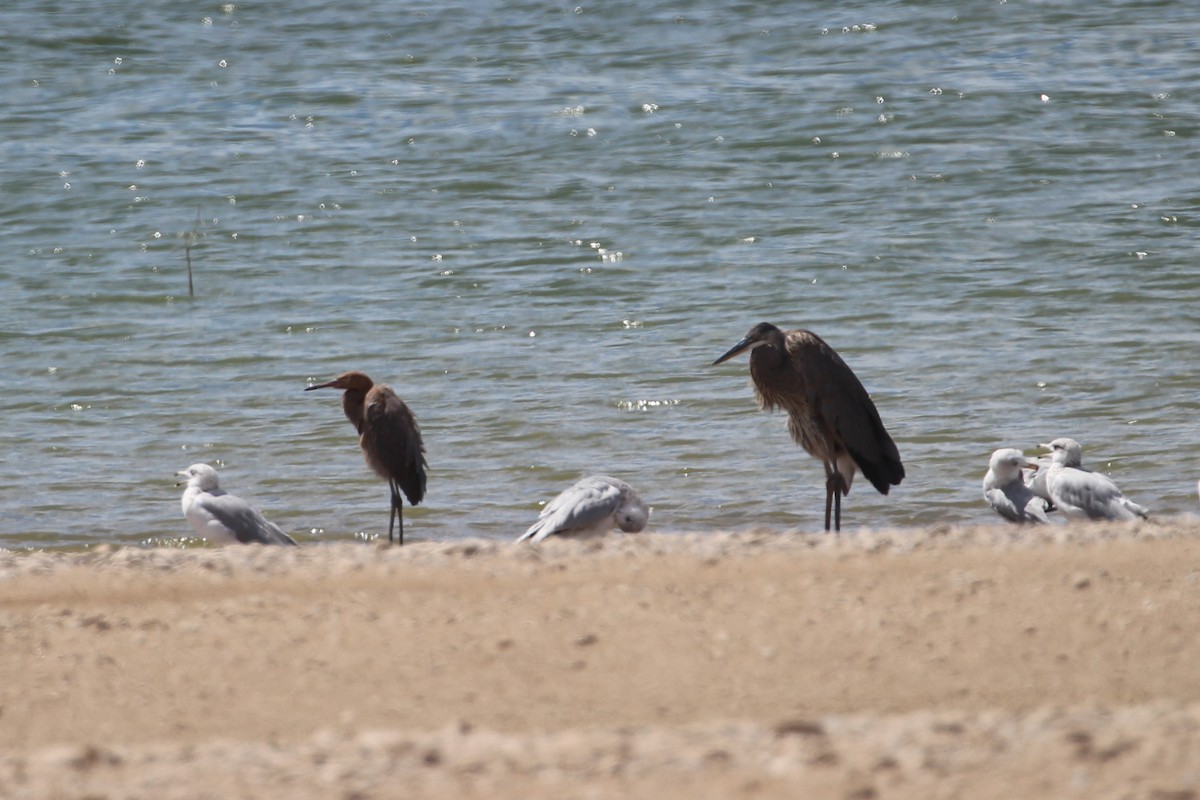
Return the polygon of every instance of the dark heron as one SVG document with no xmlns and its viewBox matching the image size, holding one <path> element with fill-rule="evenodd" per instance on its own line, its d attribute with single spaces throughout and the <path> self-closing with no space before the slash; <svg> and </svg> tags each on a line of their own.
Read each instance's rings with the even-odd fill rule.
<svg viewBox="0 0 1200 800">
<path fill-rule="evenodd" d="M 367 375 L 358 371 L 349 371 L 326 383 L 309 386 L 306 390 L 332 388 L 344 390 L 342 404 L 346 416 L 359 433 L 359 443 L 368 466 L 378 475 L 388 481 L 391 493 L 391 515 L 389 523 L 389 541 L 394 541 L 393 530 L 399 520 L 399 543 L 403 545 L 402 493 L 414 507 L 424 498 L 426 486 L 426 464 L 422 437 L 413 413 L 391 388 L 382 384 L 376 386 Z"/>
<path fill-rule="evenodd" d="M 180 502 L 183 514 L 199 537 L 212 541 L 226 543 L 296 545 L 295 540 L 244 500 L 220 489 L 218 474 L 209 464 L 197 463 L 175 474 L 185 479 L 175 485 L 187 485 Z"/>
<path fill-rule="evenodd" d="M 713 362 L 714 366 L 750 349 L 750 371 L 758 402 L 763 410 L 785 409 L 789 416 L 788 427 L 793 439 L 811 455 L 824 463 L 826 478 L 825 530 L 830 530 L 831 510 L 834 530 L 840 530 L 841 497 L 849 493 L 857 468 L 884 496 L 906 476 L 897 447 L 883 425 L 875 405 L 855 374 L 826 342 L 809 330 L 782 331 L 770 323 L 759 323 L 744 338 Z"/>
<path fill-rule="evenodd" d="M 640 532 L 646 527 L 650 512 L 638 492 L 625 482 L 607 475 L 593 475 L 579 481 L 559 494 L 543 508 L 538 519 L 517 541 L 540 542 L 552 534 L 584 538 L 605 534 L 614 527 L 628 533 Z"/>
</svg>

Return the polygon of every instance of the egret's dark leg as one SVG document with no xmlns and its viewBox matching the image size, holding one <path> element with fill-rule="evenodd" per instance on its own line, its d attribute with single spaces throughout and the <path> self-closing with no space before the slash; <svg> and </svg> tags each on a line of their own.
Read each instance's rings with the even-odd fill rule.
<svg viewBox="0 0 1200 800">
<path fill-rule="evenodd" d="M 826 484 L 825 523 L 825 531 L 829 531 L 831 522 L 831 512 L 834 499 L 834 495 L 836 490 L 835 485 L 836 474 L 830 464 L 826 462 L 824 465 L 827 477 Z"/>
<path fill-rule="evenodd" d="M 393 528 L 398 519 L 399 523 L 399 544 L 403 546 L 402 498 L 398 486 L 394 480 L 389 480 L 389 485 L 391 492 L 391 514 L 389 524 L 389 542 L 394 541 L 393 536 Z"/>
<path fill-rule="evenodd" d="M 829 531 L 830 529 L 831 512 L 833 499 L 831 486 L 827 480 L 826 490 L 825 513 L 825 531 Z"/>
<path fill-rule="evenodd" d="M 840 531 L 840 516 L 841 498 L 846 492 L 846 483 L 834 464 L 825 461 L 825 467 L 827 476 L 826 489 L 825 530 L 831 531 L 831 515 L 833 522 L 833 531 Z"/>
<path fill-rule="evenodd" d="M 394 542 L 395 509 L 395 499 L 393 493 L 390 498 L 389 536 L 389 542 Z"/>
<path fill-rule="evenodd" d="M 841 499 L 843 494 L 840 476 L 836 476 L 838 485 L 834 489 L 834 517 L 835 519 L 834 530 L 840 533 L 840 521 Z"/>
</svg>

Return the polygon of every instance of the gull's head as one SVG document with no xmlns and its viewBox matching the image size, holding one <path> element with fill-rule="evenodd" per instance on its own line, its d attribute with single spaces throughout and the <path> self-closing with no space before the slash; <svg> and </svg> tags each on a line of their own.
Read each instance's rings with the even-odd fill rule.
<svg viewBox="0 0 1200 800">
<path fill-rule="evenodd" d="M 631 489 L 627 492 L 623 503 L 616 513 L 615 518 L 617 525 L 622 532 L 633 533 L 641 532 L 646 526 L 652 509 L 648 508 L 636 491 Z"/>
<path fill-rule="evenodd" d="M 1022 468 L 1037 468 L 1038 462 L 1025 456 L 1021 451 L 1014 448 L 1005 448 L 994 451 L 990 459 L 989 468 L 995 476 L 1005 482 L 1017 478 L 1020 474 Z"/>
<path fill-rule="evenodd" d="M 713 366 L 720 364 L 744 352 L 769 343 L 775 338 L 781 335 L 780 329 L 771 323 L 763 322 L 756 325 L 736 344 L 713 362 Z"/>
<path fill-rule="evenodd" d="M 1050 458 L 1053 463 L 1071 467 L 1079 467 L 1082 463 L 1082 449 L 1080 444 L 1074 439 L 1063 437 L 1038 446 L 1049 451 Z"/>
<path fill-rule="evenodd" d="M 187 485 L 208 492 L 212 492 L 219 488 L 218 474 L 214 468 L 207 464 L 199 463 L 190 466 L 184 470 L 179 471 L 175 474 L 184 479 L 177 482 L 177 486 Z"/>
</svg>

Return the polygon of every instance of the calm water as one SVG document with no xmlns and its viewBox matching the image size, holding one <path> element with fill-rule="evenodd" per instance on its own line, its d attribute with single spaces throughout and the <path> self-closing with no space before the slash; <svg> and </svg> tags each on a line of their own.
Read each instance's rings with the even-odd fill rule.
<svg viewBox="0 0 1200 800">
<path fill-rule="evenodd" d="M 1160 515 L 1197 510 L 1200 327 L 1200 152 L 1200 10 L 1186 2 L 821 3 L 633 2 L 254 3 L 15 1 L 0 10 L 5 70 L 0 89 L 2 444 L 0 546 L 175 543 L 187 534 L 172 473 L 198 460 L 218 464 L 225 485 L 306 541 L 386 535 L 387 488 L 367 472 L 335 392 L 303 393 L 306 384 L 354 367 L 394 386 L 420 417 L 431 467 L 426 504 L 405 512 L 410 538 L 516 537 L 548 498 L 585 473 L 610 471 L 643 489 L 657 530 L 821 526 L 822 469 L 788 440 L 784 418 L 756 412 L 745 361 L 708 365 L 759 320 L 816 330 L 843 354 L 871 392 L 908 465 L 908 479 L 886 499 L 859 482 L 844 507 L 848 527 L 989 521 L 978 487 L 991 450 L 1071 435 L 1084 443 L 1086 460 Z M 190 230 L 196 297 L 189 300 L 184 253 Z"/>
</svg>

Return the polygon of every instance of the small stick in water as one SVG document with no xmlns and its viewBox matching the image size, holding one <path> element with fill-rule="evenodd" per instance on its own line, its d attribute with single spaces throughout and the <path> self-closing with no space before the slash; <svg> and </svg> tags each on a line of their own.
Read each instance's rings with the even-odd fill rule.
<svg viewBox="0 0 1200 800">
<path fill-rule="evenodd" d="M 191 262 L 190 253 L 192 244 L 198 236 L 198 227 L 200 222 L 198 209 L 197 214 L 196 223 L 191 231 L 185 234 L 185 256 L 187 271 L 189 294 L 189 298 L 194 298 L 193 271 Z"/>
</svg>

